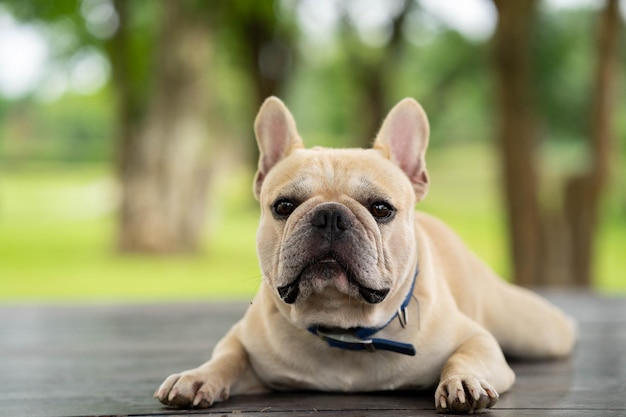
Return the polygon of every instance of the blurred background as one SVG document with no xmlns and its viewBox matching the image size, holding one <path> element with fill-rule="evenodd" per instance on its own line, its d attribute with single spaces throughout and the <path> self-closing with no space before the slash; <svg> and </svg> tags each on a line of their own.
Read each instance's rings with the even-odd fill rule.
<svg viewBox="0 0 626 417">
<path fill-rule="evenodd" d="M 251 125 L 260 104 L 269 94 L 281 97 L 292 111 L 306 145 L 369 147 L 386 112 L 402 97 L 415 97 L 430 115 L 431 137 L 427 160 L 432 183 L 429 195 L 417 208 L 437 215 L 450 224 L 475 251 L 505 278 L 526 286 L 582 287 L 610 293 L 626 293 L 626 133 L 624 0 L 264 0 L 159 1 L 101 0 L 0 0 L 0 301 L 85 302 L 97 300 L 157 300 L 250 298 L 262 281 L 255 254 L 255 233 L 259 212 L 251 192 L 257 152 Z"/>
</svg>

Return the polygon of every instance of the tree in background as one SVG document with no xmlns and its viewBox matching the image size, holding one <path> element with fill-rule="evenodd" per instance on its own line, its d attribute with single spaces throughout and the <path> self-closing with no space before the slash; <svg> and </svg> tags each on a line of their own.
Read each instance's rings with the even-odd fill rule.
<svg viewBox="0 0 626 417">
<path fill-rule="evenodd" d="M 532 61 L 531 46 L 537 0 L 522 0 L 518 1 L 494 0 L 499 16 L 494 42 L 494 51 L 500 119 L 498 134 L 503 172 L 504 189 L 511 235 L 515 281 L 525 286 L 548 285 L 589 285 L 591 281 L 591 264 L 594 238 L 597 227 L 599 206 L 607 178 L 610 151 L 613 141 L 611 137 L 611 118 L 614 108 L 612 95 L 615 85 L 619 17 L 617 0 L 607 0 L 598 25 L 599 35 L 597 42 L 597 66 L 593 87 L 590 140 L 588 146 L 590 161 L 588 170 L 567 180 L 563 192 L 564 196 L 560 213 L 554 213 L 542 206 L 539 196 L 539 178 L 537 152 L 540 137 L 533 93 Z"/>
<path fill-rule="evenodd" d="M 199 245 L 206 215 L 212 166 L 227 139 L 217 137 L 227 130 L 220 119 L 222 102 L 214 73 L 219 48 L 230 48 L 231 72 L 243 76 L 239 80 L 254 89 L 253 100 L 248 100 L 251 117 L 238 122 L 250 127 L 246 131 L 252 132 L 252 113 L 268 95 L 277 94 L 287 78 L 291 64 L 291 40 L 296 31 L 279 27 L 276 1 L 246 2 L 186 0 L 174 1 L 134 2 L 122 0 L 67 0 L 38 4 L 16 1 L 7 3 L 13 13 L 22 20 L 42 22 L 49 27 L 59 26 L 62 37 L 75 39 L 73 46 L 59 55 L 65 60 L 82 48 L 91 47 L 104 54 L 110 63 L 117 121 L 115 153 L 115 164 L 121 192 L 118 227 L 118 247 L 124 252 L 178 253 L 195 251 Z M 246 151 L 257 148 L 251 140 L 241 147 Z M 95 23 L 88 20 L 93 13 Z M 233 93 L 221 91 L 221 95 Z"/>
<path fill-rule="evenodd" d="M 210 158 L 209 107 L 211 103 L 211 89 L 207 82 L 211 66 L 212 28 L 208 3 L 192 0 L 147 2 L 66 0 L 57 2 L 8 2 L 15 15 L 24 20 L 43 22 L 48 27 L 60 27 L 61 37 L 75 40 L 65 53 L 67 57 L 86 47 L 94 48 L 109 59 L 112 75 L 112 84 L 116 99 L 117 130 L 116 155 L 117 169 L 121 191 L 121 206 L 119 212 L 119 246 L 122 251 L 163 252 L 194 251 L 198 244 L 205 214 Z M 103 18 L 90 21 L 92 13 Z"/>
<path fill-rule="evenodd" d="M 306 106 L 308 110 L 297 118 L 307 134 L 309 118 L 318 120 L 311 124 L 317 136 L 321 121 L 326 129 L 332 129 L 332 139 L 321 138 L 325 145 L 369 147 L 388 109 L 399 100 L 407 96 L 414 96 L 427 109 L 433 134 L 437 139 L 430 144 L 436 147 L 446 143 L 460 142 L 488 136 L 483 132 L 489 131 L 489 111 L 486 105 L 488 70 L 484 40 L 469 39 L 453 28 L 449 27 L 417 0 L 378 1 L 374 10 L 366 11 L 360 2 L 333 2 L 337 22 L 331 36 L 334 42 L 304 42 L 301 54 L 308 57 L 304 65 L 298 67 L 299 74 L 307 74 L 294 82 L 288 98 L 296 96 L 294 110 L 298 110 L 298 99 L 301 95 L 302 81 L 314 80 L 315 84 L 306 94 L 309 100 L 314 100 L 317 106 Z M 314 2 L 304 0 L 303 6 Z M 316 31 L 310 38 L 319 36 Z"/>
<path fill-rule="evenodd" d="M 360 42 L 356 33 L 357 30 L 344 9 L 342 19 L 343 39 L 352 77 L 350 81 L 354 84 L 358 99 L 354 108 L 353 120 L 359 120 L 358 130 L 354 132 L 357 140 L 353 141 L 360 146 L 366 148 L 370 146 L 377 133 L 390 105 L 389 95 L 390 83 L 396 71 L 406 44 L 403 32 L 403 28 L 407 15 L 418 5 L 413 1 L 404 1 L 389 4 L 396 5 L 390 16 L 388 40 L 381 47 L 375 48 L 367 47 Z"/>
<path fill-rule="evenodd" d="M 153 73 L 153 83 L 137 97 L 133 97 L 132 80 L 133 50 L 128 31 L 132 24 L 134 9 L 125 0 L 115 0 L 120 19 L 120 27 L 111 41 L 109 49 L 114 71 L 114 86 L 117 93 L 120 119 L 119 170 L 123 190 L 120 217 L 120 247 L 126 251 L 171 252 L 194 251 L 198 246 L 205 217 L 210 168 L 220 147 L 210 145 L 210 139 L 218 130 L 209 126 L 210 122 L 219 123 L 212 113 L 219 104 L 208 81 L 215 66 L 213 51 L 218 47 L 217 42 L 226 42 L 238 52 L 238 64 L 254 91 L 251 106 L 255 111 L 266 97 L 277 94 L 288 77 L 291 61 L 291 30 L 279 30 L 275 2 L 247 2 L 182 0 L 178 1 L 160 0 L 159 32 L 153 65 L 146 70 Z M 249 151 L 257 147 L 252 140 L 239 150 Z M 252 118 L 242 122 L 252 127 Z M 255 165 L 258 155 L 252 152 Z"/>
<path fill-rule="evenodd" d="M 137 71 L 136 49 L 132 46 L 130 34 L 137 10 L 128 1 L 116 0 L 115 5 L 119 21 L 119 27 L 109 42 L 107 50 L 112 64 L 113 83 L 118 105 L 118 131 L 117 164 L 121 187 L 119 246 L 125 251 L 171 252 L 192 251 L 197 248 L 205 214 L 210 164 L 210 119 L 211 89 L 207 81 L 211 66 L 211 45 L 213 38 L 207 10 L 203 3 L 192 0 L 159 2 L 156 14 L 158 20 L 156 42 L 159 47 L 153 48 L 154 56 L 143 61 L 147 65 Z M 134 87 L 132 74 L 138 74 L 150 80 L 147 90 Z"/>
<path fill-rule="evenodd" d="M 225 43 L 234 48 L 239 58 L 238 65 L 254 92 L 251 108 L 256 109 L 267 96 L 278 94 L 289 73 L 291 61 L 290 36 L 293 32 L 279 29 L 275 2 L 246 2 L 182 0 L 178 1 L 160 0 L 160 12 L 156 17 L 159 27 L 153 59 L 143 73 L 153 80 L 146 90 L 140 91 L 133 90 L 131 75 L 136 61 L 129 32 L 139 11 L 123 0 L 115 0 L 121 26 L 110 41 L 109 55 L 113 64 L 114 86 L 118 99 L 119 128 L 118 165 L 122 188 L 119 237 L 120 248 L 125 251 L 170 252 L 188 252 L 197 250 L 205 217 L 211 168 L 221 147 L 210 143 L 219 130 L 209 123 L 220 123 L 214 113 L 219 103 L 210 80 L 217 81 L 210 76 L 215 67 L 215 49 Z M 242 150 L 257 149 L 252 139 Z M 252 127 L 252 118 L 241 122 Z M 253 152 L 254 164 L 258 156 Z"/>
<path fill-rule="evenodd" d="M 295 57 L 295 43 L 298 33 L 293 17 L 280 7 L 280 1 L 247 1 L 213 0 L 212 4 L 213 12 L 217 14 L 219 36 L 224 48 L 232 51 L 233 55 L 231 59 L 240 70 L 242 75 L 242 81 L 247 87 L 244 99 L 248 117 L 239 121 L 249 127 L 239 150 L 246 158 L 252 167 L 256 167 L 258 160 L 258 151 L 252 128 L 254 116 L 266 97 L 283 95 L 287 82 L 292 75 Z"/>
<path fill-rule="evenodd" d="M 590 122 L 591 128 L 589 135 L 590 162 L 586 171 L 570 179 L 565 186 L 565 212 L 570 234 L 573 283 L 588 286 L 592 283 L 592 256 L 598 223 L 601 200 L 608 181 L 611 154 L 616 148 L 614 133 L 615 95 L 618 70 L 618 37 L 620 22 L 618 0 L 606 0 L 606 4 L 600 15 L 597 36 L 597 54 L 591 102 Z"/>
</svg>

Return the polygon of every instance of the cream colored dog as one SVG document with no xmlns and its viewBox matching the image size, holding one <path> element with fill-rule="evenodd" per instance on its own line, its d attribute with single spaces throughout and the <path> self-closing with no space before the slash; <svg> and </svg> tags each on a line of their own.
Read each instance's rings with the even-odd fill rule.
<svg viewBox="0 0 626 417">
<path fill-rule="evenodd" d="M 304 149 L 292 116 L 280 100 L 270 97 L 262 106 L 256 120 L 255 129 L 261 155 L 253 189 L 262 209 L 257 238 L 258 257 L 264 277 L 259 292 L 245 315 L 217 345 L 211 359 L 200 367 L 169 376 L 154 395 L 164 404 L 179 407 L 208 407 L 233 395 L 278 390 L 368 391 L 435 388 L 435 407 L 440 412 L 472 413 L 495 405 L 499 394 L 509 389 L 515 378 L 502 353 L 528 358 L 551 358 L 569 355 L 575 341 L 574 325 L 564 314 L 533 293 L 504 282 L 464 246 L 460 239 L 438 219 L 415 211 L 415 204 L 425 197 L 429 184 L 425 161 L 429 130 L 426 114 L 418 103 L 408 98 L 396 105 L 386 118 L 372 149 Z"/>
</svg>

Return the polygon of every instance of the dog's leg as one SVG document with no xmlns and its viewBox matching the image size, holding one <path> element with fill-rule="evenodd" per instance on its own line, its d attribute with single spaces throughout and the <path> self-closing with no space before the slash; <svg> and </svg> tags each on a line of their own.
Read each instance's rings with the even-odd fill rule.
<svg viewBox="0 0 626 417">
<path fill-rule="evenodd" d="M 213 403 L 226 400 L 231 394 L 239 394 L 265 391 L 263 385 L 256 376 L 250 365 L 247 354 L 237 335 L 239 325 L 235 325 L 230 331 L 218 344 L 215 349 L 211 360 L 196 368 L 171 375 L 163 382 L 154 395 L 163 404 L 174 407 L 187 408 L 195 407 L 200 408 L 210 407 Z"/>
<path fill-rule="evenodd" d="M 448 360 L 442 372 L 440 383 L 435 394 L 435 403 L 437 411 L 441 413 L 465 413 L 472 414 L 484 409 L 493 407 L 498 400 L 498 391 L 504 392 L 514 383 L 515 375 L 508 365 L 495 339 L 487 333 L 479 333 L 464 341 Z"/>
<path fill-rule="evenodd" d="M 569 317 L 541 297 L 526 289 L 507 283 L 474 254 L 467 250 L 464 244 L 454 232 L 439 220 L 418 212 L 420 230 L 424 230 L 428 236 L 419 246 L 426 247 L 430 244 L 435 257 L 440 259 L 438 266 L 446 280 L 458 307 L 463 313 L 487 329 L 498 341 L 507 356 L 536 359 L 565 357 L 572 352 L 576 339 L 576 325 Z M 432 256 L 426 253 L 422 257 Z"/>
<path fill-rule="evenodd" d="M 554 306 L 538 295 L 526 289 L 500 281 L 493 285 L 494 296 L 484 302 L 483 313 L 483 324 L 497 339 L 506 354 L 514 357 L 534 359 L 551 358 L 561 358 L 570 354 L 576 341 L 576 326 L 575 322 Z"/>
</svg>

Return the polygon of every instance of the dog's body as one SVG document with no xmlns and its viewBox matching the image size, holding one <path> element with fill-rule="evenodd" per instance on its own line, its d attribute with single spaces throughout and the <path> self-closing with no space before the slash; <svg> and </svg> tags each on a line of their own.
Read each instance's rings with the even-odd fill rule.
<svg viewBox="0 0 626 417">
<path fill-rule="evenodd" d="M 207 407 L 232 395 L 277 390 L 305 389 L 331 391 L 364 391 L 427 388 L 439 384 L 435 394 L 436 409 L 443 412 L 474 412 L 494 405 L 500 392 L 508 390 L 515 379 L 502 353 L 529 358 L 548 358 L 568 355 L 575 341 L 574 326 L 560 311 L 530 292 L 504 282 L 466 248 L 459 238 L 438 219 L 414 211 L 414 205 L 425 196 L 429 183 L 424 160 L 428 136 L 428 123 L 420 106 L 410 98 L 399 103 L 388 115 L 372 149 L 331 150 L 322 148 L 304 149 L 290 113 L 278 99 L 268 99 L 257 116 L 256 131 L 261 153 L 254 191 L 263 208 L 257 239 L 259 260 L 264 277 L 260 290 L 246 314 L 216 347 L 212 359 L 198 368 L 170 376 L 154 394 L 164 405 Z"/>
</svg>

